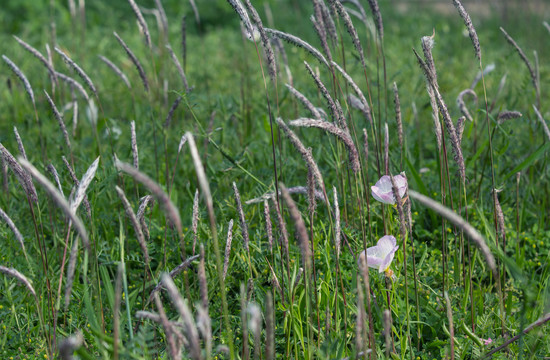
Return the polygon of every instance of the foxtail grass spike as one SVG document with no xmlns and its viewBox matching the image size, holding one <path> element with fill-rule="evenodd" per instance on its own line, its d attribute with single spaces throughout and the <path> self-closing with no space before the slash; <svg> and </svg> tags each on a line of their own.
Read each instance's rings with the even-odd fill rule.
<svg viewBox="0 0 550 360">
<path fill-rule="evenodd" d="M 132 177 L 136 181 L 147 187 L 152 194 L 157 200 L 165 212 L 167 216 L 174 225 L 178 232 L 178 236 L 182 234 L 182 224 L 179 212 L 166 193 L 161 187 L 148 176 L 136 169 L 132 165 L 119 161 L 118 158 L 115 162 L 116 168 Z"/>
<path fill-rule="evenodd" d="M 34 179 L 43 187 L 50 196 L 54 202 L 72 222 L 83 241 L 86 248 L 89 248 L 89 240 L 87 232 L 82 221 L 75 213 L 68 202 L 48 179 L 41 173 L 29 162 L 24 159 L 20 158 L 19 161 L 22 167 L 31 174 Z"/>
<path fill-rule="evenodd" d="M 228 224 L 228 228 L 226 244 L 224 256 L 223 274 L 223 278 L 225 279 L 229 265 L 230 254 L 231 250 L 232 239 L 233 223 L 233 219 L 231 219 Z"/>
<path fill-rule="evenodd" d="M 176 277 L 191 265 L 193 261 L 197 260 L 199 257 L 199 255 L 195 255 L 189 257 L 179 265 L 177 266 L 168 274 L 170 278 L 174 279 Z M 151 292 L 150 296 L 149 297 L 148 302 L 152 301 L 155 293 L 159 291 L 162 287 L 163 289 L 164 283 L 162 277 L 161 278 L 159 282 Z"/>
<path fill-rule="evenodd" d="M 129 218 L 136 235 L 137 240 L 140 245 L 145 261 L 146 266 L 148 266 L 150 261 L 146 242 L 142 230 L 141 226 L 137 217 L 134 212 L 130 203 L 126 197 L 123 190 L 117 186 L 114 187 L 122 203 L 127 216 Z"/>
<path fill-rule="evenodd" d="M 21 70 L 6 56 L 2 55 L 3 60 L 7 63 L 10 68 L 19 79 L 20 79 L 24 86 L 25 90 L 26 91 L 34 107 L 35 103 L 34 93 L 30 84 L 30 83 L 27 78 Z"/>
<path fill-rule="evenodd" d="M 141 11 L 138 6 L 134 0 L 128 0 L 129 3 L 136 16 L 139 25 L 142 33 L 143 33 L 145 40 L 146 44 L 150 49 L 152 46 L 149 30 L 146 22 Z"/>
<path fill-rule="evenodd" d="M 472 123 L 473 119 L 465 103 L 464 98 L 467 95 L 471 96 L 474 102 L 477 102 L 477 96 L 475 92 L 471 89 L 466 89 L 459 93 L 459 94 L 457 98 L 457 105 L 462 114 Z"/>
<path fill-rule="evenodd" d="M 63 59 L 66 64 L 70 67 L 81 77 L 84 82 L 92 91 L 97 98 L 98 94 L 98 93 L 96 88 L 89 76 L 84 71 L 79 65 L 70 58 L 67 54 L 57 47 L 54 47 L 54 49 Z"/>
<path fill-rule="evenodd" d="M 141 79 L 146 92 L 149 92 L 149 85 L 147 77 L 142 65 L 136 56 L 120 36 L 115 32 L 113 34 L 125 51 L 137 70 Z"/>
<path fill-rule="evenodd" d="M 101 55 L 98 55 L 99 58 L 117 75 L 124 83 L 128 88 L 129 89 L 133 88 L 132 87 L 127 77 L 122 70 L 106 57 Z"/>
<path fill-rule="evenodd" d="M 244 247 L 247 252 L 249 252 L 249 238 L 248 227 L 242 206 L 240 195 L 237 187 L 234 181 L 232 184 L 237 211 L 241 228 L 241 232 L 243 239 L 244 243 Z"/>
<path fill-rule="evenodd" d="M 24 170 L 20 164 L 6 148 L 0 143 L 0 154 L 4 162 L 14 173 L 26 194 L 32 202 L 36 203 L 38 200 L 37 193 L 29 173 Z"/>
<path fill-rule="evenodd" d="M 450 209 L 434 200 L 423 195 L 413 190 L 409 190 L 409 196 L 423 205 L 431 209 L 445 218 L 453 224 L 464 231 L 464 232 L 480 250 L 488 266 L 492 271 L 495 278 L 498 276 L 495 259 L 484 239 L 482 235 L 471 225 L 463 218 Z"/>
<path fill-rule="evenodd" d="M 481 61 L 481 49 L 477 33 L 472 23 L 471 19 L 469 15 L 466 11 L 460 0 L 453 0 L 454 7 L 456 7 L 468 30 L 469 35 L 473 45 L 476 57 Z"/>
<path fill-rule="evenodd" d="M 26 160 L 27 160 L 27 157 L 25 149 L 21 138 L 19 133 L 17 129 L 18 128 L 14 126 L 14 132 L 19 151 L 21 156 Z"/>
</svg>

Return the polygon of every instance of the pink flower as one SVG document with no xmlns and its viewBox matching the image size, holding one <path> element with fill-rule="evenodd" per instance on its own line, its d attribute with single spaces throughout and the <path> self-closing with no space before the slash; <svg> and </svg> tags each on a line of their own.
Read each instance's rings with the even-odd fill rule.
<svg viewBox="0 0 550 360">
<path fill-rule="evenodd" d="M 390 235 L 386 235 L 379 239 L 376 246 L 370 247 L 361 253 L 359 259 L 359 263 L 361 264 L 363 260 L 362 260 L 366 255 L 366 260 L 368 267 L 378 269 L 380 273 L 387 271 L 394 257 L 396 251 L 398 250 L 399 246 L 396 246 L 396 238 Z"/>
<path fill-rule="evenodd" d="M 483 342 L 485 346 L 489 345 L 493 342 L 491 338 L 487 338 L 489 339 L 481 339 Z"/>
<path fill-rule="evenodd" d="M 371 186 L 372 194 L 375 199 L 385 204 L 395 205 L 395 198 L 393 194 L 392 187 L 391 179 L 389 175 L 383 175 L 374 186 Z M 399 193 L 400 197 L 404 196 L 407 189 L 407 180 L 405 176 L 400 174 L 393 177 Z"/>
</svg>

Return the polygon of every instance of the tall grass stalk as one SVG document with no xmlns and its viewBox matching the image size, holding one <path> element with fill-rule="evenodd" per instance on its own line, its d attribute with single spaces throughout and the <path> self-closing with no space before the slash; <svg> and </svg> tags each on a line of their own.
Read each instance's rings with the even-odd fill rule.
<svg viewBox="0 0 550 360">
<path fill-rule="evenodd" d="M 209 217 L 215 256 L 216 260 L 216 265 L 218 276 L 218 280 L 220 284 L 220 291 L 222 306 L 222 311 L 224 319 L 224 323 L 226 330 L 225 339 L 229 346 L 229 352 L 232 359 L 234 356 L 233 333 L 231 326 L 230 326 L 225 287 L 221 257 L 217 234 L 217 230 L 212 197 L 208 181 L 192 134 L 188 132 L 185 135 L 188 141 L 189 147 L 197 176 L 198 182 L 206 201 L 207 209 Z"/>
</svg>

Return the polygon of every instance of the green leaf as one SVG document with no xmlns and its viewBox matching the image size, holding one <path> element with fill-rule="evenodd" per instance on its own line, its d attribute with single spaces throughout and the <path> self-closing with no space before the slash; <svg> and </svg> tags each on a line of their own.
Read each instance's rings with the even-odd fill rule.
<svg viewBox="0 0 550 360">
<path fill-rule="evenodd" d="M 508 173 L 502 180 L 502 182 L 504 182 L 508 179 L 513 176 L 518 172 L 524 169 L 529 166 L 541 157 L 545 152 L 547 150 L 550 148 L 550 142 L 546 142 L 546 143 L 542 145 L 533 153 Z"/>
</svg>

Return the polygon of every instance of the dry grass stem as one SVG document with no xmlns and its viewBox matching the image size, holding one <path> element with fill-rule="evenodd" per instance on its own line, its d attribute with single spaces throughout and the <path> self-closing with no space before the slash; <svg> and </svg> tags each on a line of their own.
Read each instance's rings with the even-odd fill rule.
<svg viewBox="0 0 550 360">
<path fill-rule="evenodd" d="M 133 64 L 136 68 L 142 81 L 144 87 L 147 93 L 148 91 L 149 93 L 149 84 L 144 70 L 140 62 L 136 56 L 131 50 L 121 37 L 115 32 L 113 34 L 123 48 Z"/>
<path fill-rule="evenodd" d="M 495 259 L 483 237 L 480 233 L 463 218 L 450 209 L 434 200 L 423 195 L 413 190 L 409 190 L 409 196 L 423 205 L 431 209 L 445 218 L 453 224 L 464 231 L 464 232 L 480 250 L 488 266 L 492 271 L 495 278 L 498 276 Z"/>
<path fill-rule="evenodd" d="M 324 121 L 315 119 L 301 118 L 292 121 L 289 123 L 291 126 L 306 127 L 315 127 L 323 130 L 335 136 L 344 143 L 347 149 L 350 163 L 352 170 L 356 173 L 360 170 L 360 165 L 357 150 L 353 141 L 349 133 L 346 132 L 335 125 L 329 122 Z"/>
<path fill-rule="evenodd" d="M 136 169 L 132 165 L 119 161 L 118 158 L 115 162 L 116 168 L 132 177 L 136 181 L 143 185 L 150 190 L 152 194 L 157 200 L 165 212 L 167 216 L 174 225 L 178 232 L 178 236 L 182 234 L 182 224 L 179 212 L 166 193 L 158 184 L 145 174 Z"/>
<path fill-rule="evenodd" d="M 24 86 L 25 90 L 27 93 L 33 104 L 34 107 L 35 105 L 35 100 L 33 91 L 29 81 L 22 71 L 6 56 L 2 55 L 3 60 L 4 60 L 17 77 L 20 79 Z"/>
<path fill-rule="evenodd" d="M 232 239 L 233 223 L 233 219 L 231 219 L 228 224 L 227 240 L 226 243 L 224 258 L 223 273 L 223 275 L 224 281 L 226 276 L 229 264 L 230 253 L 231 249 Z"/>
</svg>

